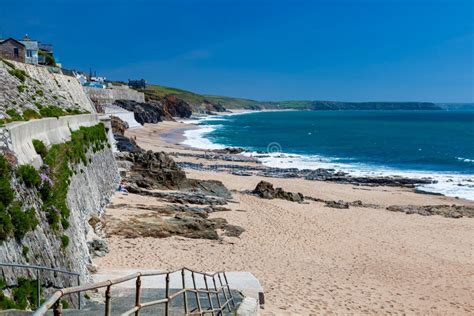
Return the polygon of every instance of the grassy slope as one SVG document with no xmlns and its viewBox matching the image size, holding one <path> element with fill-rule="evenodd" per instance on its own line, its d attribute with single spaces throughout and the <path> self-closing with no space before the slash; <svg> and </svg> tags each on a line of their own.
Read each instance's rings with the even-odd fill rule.
<svg viewBox="0 0 474 316">
<path fill-rule="evenodd" d="M 220 96 L 202 95 L 185 90 L 157 85 L 148 85 L 146 90 L 152 90 L 154 94 L 158 96 L 173 95 L 184 100 L 189 103 L 193 105 L 200 104 L 207 100 L 212 103 L 218 104 L 218 103 L 222 104 L 225 108 L 242 108 L 251 106 L 260 105 L 261 102 L 253 100 Z"/>
<path fill-rule="evenodd" d="M 184 100 L 192 105 L 200 105 L 206 100 L 214 104 L 220 104 L 228 109 L 245 108 L 249 109 L 253 108 L 282 109 L 288 109 L 335 110 L 366 109 L 431 109 L 440 109 L 437 105 L 427 102 L 348 102 L 326 101 L 292 100 L 287 101 L 269 102 L 259 101 L 248 99 L 209 95 L 203 95 L 180 89 L 156 85 L 148 85 L 147 92 L 161 97 L 167 95 L 173 95 Z"/>
</svg>

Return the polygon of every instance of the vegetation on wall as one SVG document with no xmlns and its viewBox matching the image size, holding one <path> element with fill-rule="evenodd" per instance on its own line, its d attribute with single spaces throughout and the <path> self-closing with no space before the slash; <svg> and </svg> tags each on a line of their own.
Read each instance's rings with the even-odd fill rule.
<svg viewBox="0 0 474 316">
<path fill-rule="evenodd" d="M 74 174 L 69 166 L 81 163 L 88 165 L 87 153 L 91 149 L 94 153 L 105 148 L 108 144 L 107 136 L 105 130 L 104 125 L 101 123 L 97 125 L 89 127 L 82 127 L 78 130 L 71 133 L 71 140 L 65 143 L 53 145 L 45 154 L 41 146 L 36 142 L 38 147 L 37 151 L 42 152 L 45 164 L 44 171 L 44 177 L 48 177 L 50 181 L 44 181 L 40 191 L 43 202 L 43 209 L 47 214 L 48 222 L 54 229 L 58 229 L 60 223 L 64 230 L 69 226 L 68 218 L 70 213 L 67 203 L 67 194 L 70 178 Z"/>
<path fill-rule="evenodd" d="M 6 283 L 3 279 L 0 279 L 0 310 L 13 309 L 17 309 L 24 310 L 28 308 L 37 307 L 39 306 L 38 297 L 38 291 L 37 287 L 36 280 L 32 280 L 22 277 L 18 277 L 16 286 L 11 288 L 12 297 L 8 297 L 1 291 L 7 288 Z"/>
<path fill-rule="evenodd" d="M 24 208 L 20 200 L 15 200 L 15 193 L 12 187 L 13 170 L 17 178 L 27 188 L 37 190 L 43 202 L 42 208 L 45 212 L 49 223 L 54 230 L 59 230 L 60 226 L 65 230 L 69 227 L 68 219 L 70 211 L 67 205 L 67 193 L 70 182 L 70 178 L 74 173 L 70 166 L 81 164 L 87 165 L 89 161 L 86 154 L 91 151 L 95 153 L 109 146 L 104 124 L 100 123 L 90 127 L 82 127 L 78 130 L 71 133 L 71 140 L 65 143 L 53 145 L 49 150 L 40 140 L 34 140 L 33 144 L 37 153 L 43 157 L 44 164 L 39 172 L 32 166 L 27 164 L 19 166 L 14 171 L 10 166 L 6 159 L 0 154 L 0 241 L 8 240 L 12 235 L 20 241 L 26 233 L 35 229 L 38 224 L 35 208 Z M 60 237 L 62 248 L 66 248 L 69 243 L 69 239 L 65 234 Z"/>
</svg>

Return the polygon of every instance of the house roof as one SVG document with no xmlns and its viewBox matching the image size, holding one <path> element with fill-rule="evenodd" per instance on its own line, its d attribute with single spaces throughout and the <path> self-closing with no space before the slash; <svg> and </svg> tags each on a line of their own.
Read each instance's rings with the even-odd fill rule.
<svg viewBox="0 0 474 316">
<path fill-rule="evenodd" d="M 30 40 L 26 40 L 28 41 L 19 41 L 27 48 L 25 49 L 32 50 L 38 50 L 38 41 Z"/>
<path fill-rule="evenodd" d="M 8 38 L 4 40 L 0 40 L 0 45 L 9 41 L 12 41 L 20 45 L 25 47 L 25 45 L 21 42 L 13 38 Z"/>
</svg>

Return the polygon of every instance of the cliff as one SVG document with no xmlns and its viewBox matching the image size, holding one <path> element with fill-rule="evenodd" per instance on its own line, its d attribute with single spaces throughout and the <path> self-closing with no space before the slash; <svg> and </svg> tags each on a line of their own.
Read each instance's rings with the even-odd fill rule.
<svg viewBox="0 0 474 316">
<path fill-rule="evenodd" d="M 119 175 L 110 141 L 112 130 L 108 120 L 102 123 L 89 99 L 76 79 L 51 72 L 45 67 L 0 62 L 0 92 L 0 114 L 5 120 L 0 126 L 0 262 L 7 262 L 40 265 L 74 271 L 80 273 L 82 282 L 90 281 L 91 257 L 106 250 L 106 245 L 101 239 L 101 217 L 105 206 L 118 185 Z M 76 279 L 60 273 L 42 272 L 41 277 L 42 285 L 50 288 L 76 285 Z M 28 270 L 2 268 L 0 279 L 4 279 L 7 285 L 15 285 L 18 276 L 33 277 Z M 33 110 L 38 116 L 28 116 Z M 77 114 L 85 111 L 92 114 Z M 41 89 L 41 94 L 35 89 Z M 65 115 L 74 113 L 78 115 Z"/>
<path fill-rule="evenodd" d="M 0 60 L 0 119 L 7 118 L 17 121 L 20 117 L 35 118 L 53 116 L 58 113 L 52 113 L 51 109 L 61 109 L 64 114 L 84 112 L 93 113 L 95 112 L 93 105 L 87 96 L 85 95 L 81 85 L 75 78 L 61 74 L 56 68 L 35 66 L 11 61 L 6 61 Z"/>
<path fill-rule="evenodd" d="M 169 96 L 157 99 L 149 100 L 146 102 L 137 102 L 130 100 L 116 100 L 114 104 L 126 110 L 133 112 L 135 120 L 141 124 L 150 123 L 157 123 L 164 120 L 173 120 L 174 117 L 186 118 L 192 116 L 192 109 L 190 105 L 184 101 L 173 96 Z"/>
<path fill-rule="evenodd" d="M 190 104 L 194 112 L 200 113 L 219 112 L 229 109 L 247 109 L 251 110 L 270 109 L 289 109 L 312 110 L 438 110 L 442 108 L 439 105 L 428 102 L 349 102 L 327 101 L 301 100 L 275 101 L 261 101 L 242 98 L 200 94 L 185 90 L 157 85 L 149 85 L 145 93 L 148 98 L 165 96 L 170 95 L 176 96 Z"/>
</svg>

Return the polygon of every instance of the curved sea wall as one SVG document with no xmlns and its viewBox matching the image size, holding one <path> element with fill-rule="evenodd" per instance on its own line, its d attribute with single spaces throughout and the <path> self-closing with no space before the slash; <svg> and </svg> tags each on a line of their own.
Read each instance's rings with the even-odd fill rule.
<svg viewBox="0 0 474 316">
<path fill-rule="evenodd" d="M 0 118 L 15 120 L 15 113 L 22 114 L 35 111 L 46 118 L 17 121 L 6 124 L 0 120 L 0 155 L 3 161 L 7 161 L 11 169 L 7 176 L 2 175 L 2 192 L 10 191 L 13 200 L 0 209 L 0 230 L 3 234 L 0 243 L 0 262 L 40 265 L 79 272 L 82 282 L 90 281 L 92 255 L 106 251 L 106 244 L 101 238 L 100 224 L 105 206 L 116 189 L 120 179 L 113 151 L 110 118 L 99 117 L 93 104 L 75 78 L 57 73 L 55 69 L 0 60 Z M 76 285 L 76 279 L 60 273 L 43 272 L 40 279 L 44 286 L 66 287 Z M 31 270 L 1 268 L 0 275 L 10 287 L 16 284 L 18 275 L 36 279 Z M 19 171 L 19 165 L 34 165 L 41 177 L 41 182 L 29 186 Z M 45 117 L 41 111 L 49 107 L 61 108 L 66 113 L 90 112 L 90 114 L 69 115 L 57 117 Z M 46 147 L 48 166 L 44 165 L 43 159 L 37 153 L 32 143 L 34 139 L 41 140 Z M 15 226 L 29 225 L 16 235 Z M 42 191 L 49 180 L 51 184 L 47 194 Z M 10 220 L 8 231 L 3 225 Z M 9 182 L 7 191 L 5 181 Z"/>
<path fill-rule="evenodd" d="M 11 147 L 10 149 L 15 155 L 19 164 L 31 164 L 38 169 L 42 164 L 42 160 L 33 147 L 32 140 L 35 139 L 41 140 L 47 146 L 54 144 L 62 143 L 70 139 L 71 135 L 71 131 L 77 130 L 82 126 L 92 126 L 99 123 L 97 114 L 85 114 L 83 115 L 66 116 L 57 118 L 48 118 L 23 122 L 14 122 L 6 125 L 6 130 L 11 140 L 9 143 Z"/>
<path fill-rule="evenodd" d="M 87 164 L 82 162 L 70 165 L 71 174 L 67 191 L 66 203 L 70 213 L 67 219 L 69 224 L 62 232 L 51 226 L 41 198 L 35 188 L 27 188 L 14 174 L 11 184 L 18 199 L 22 201 L 23 205 L 34 208 L 38 224 L 35 229 L 27 233 L 20 239 L 14 237 L 4 241 L 0 250 L 0 262 L 8 262 L 43 265 L 79 272 L 83 282 L 90 281 L 90 270 L 92 262 L 90 246 L 95 243 L 105 244 L 100 238 L 101 232 L 96 230 L 105 207 L 118 185 L 120 179 L 115 159 L 111 147 L 105 146 L 98 150 L 87 149 Z M 5 131 L 9 133 L 8 146 L 1 148 L 0 152 L 17 161 L 17 165 L 29 163 L 39 167 L 42 163 L 41 157 L 37 155 L 30 140 L 39 139 L 48 145 L 64 143 L 71 138 L 71 131 L 77 130 L 81 127 L 90 127 L 100 124 L 96 114 L 64 117 L 57 119 L 51 118 L 11 124 L 2 129 L 1 135 L 5 135 Z M 45 282 L 49 280 L 56 286 L 68 286 L 75 285 L 76 280 L 66 275 L 45 272 L 43 277 Z M 1 275 L 9 283 L 14 284 L 17 275 L 25 275 L 26 271 L 7 269 L 1 269 Z M 69 244 L 65 248 L 61 241 L 60 234 L 69 236 Z"/>
</svg>

